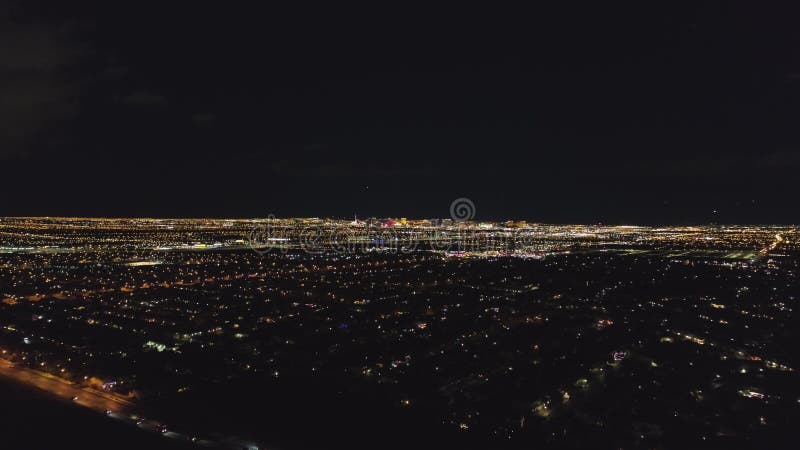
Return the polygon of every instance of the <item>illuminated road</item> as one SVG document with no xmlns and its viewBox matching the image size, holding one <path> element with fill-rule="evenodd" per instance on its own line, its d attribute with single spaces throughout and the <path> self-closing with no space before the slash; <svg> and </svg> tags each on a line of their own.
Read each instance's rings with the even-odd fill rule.
<svg viewBox="0 0 800 450">
<path fill-rule="evenodd" d="M 75 397 L 79 397 L 74 402 L 82 406 L 101 412 L 108 410 L 120 412 L 128 409 L 132 404 L 128 401 L 108 393 L 101 392 L 94 389 L 83 387 L 52 375 L 27 368 L 17 366 L 13 363 L 0 358 L 0 376 L 20 382 L 47 392 L 60 398 L 69 401 Z"/>
<path fill-rule="evenodd" d="M 104 414 L 113 419 L 125 422 L 147 431 L 160 434 L 166 438 L 172 439 L 178 442 L 192 442 L 200 446 L 220 448 L 253 449 L 259 449 L 258 445 L 250 441 L 230 437 L 214 441 L 206 439 L 194 439 L 188 435 L 169 430 L 165 432 L 161 432 L 162 423 L 155 420 L 140 418 L 137 414 L 133 414 L 133 403 L 114 394 L 97 390 L 93 388 L 81 386 L 50 374 L 25 367 L 21 367 L 8 360 L 0 359 L 0 377 L 35 387 L 65 401 L 72 402 L 79 405 Z"/>
</svg>

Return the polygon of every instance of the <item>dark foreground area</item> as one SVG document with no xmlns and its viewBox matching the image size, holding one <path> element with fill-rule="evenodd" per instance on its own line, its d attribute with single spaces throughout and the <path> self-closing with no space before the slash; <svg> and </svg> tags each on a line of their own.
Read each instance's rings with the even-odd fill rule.
<svg viewBox="0 0 800 450">
<path fill-rule="evenodd" d="M 52 398 L 47 394 L 0 377 L 0 397 L 2 404 L 0 411 L 0 433 L 2 440 L 1 449 L 128 449 L 132 450 L 149 449 L 182 450 L 197 447 L 171 442 L 159 436 L 113 420 L 81 407 Z"/>
</svg>

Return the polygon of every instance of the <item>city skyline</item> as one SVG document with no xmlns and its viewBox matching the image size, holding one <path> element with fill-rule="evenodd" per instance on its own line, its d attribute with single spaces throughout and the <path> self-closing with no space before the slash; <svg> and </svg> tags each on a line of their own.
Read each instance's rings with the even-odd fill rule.
<svg viewBox="0 0 800 450">
<path fill-rule="evenodd" d="M 458 199 L 448 220 L 195 219 L 1 218 L 0 226 L 0 386 L 20 386 L 33 392 L 16 396 L 3 421 L 6 437 L 42 449 L 63 435 L 93 427 L 92 445 L 79 435 L 66 440 L 99 449 L 130 435 L 129 449 L 150 438 L 152 448 L 376 448 L 459 448 L 602 447 L 737 448 L 766 444 L 781 448 L 789 441 L 800 401 L 796 355 L 792 352 L 800 234 L 791 226 L 723 226 L 659 227 L 469 222 L 465 199 Z M 58 431 L 35 436 L 19 432 L 20 412 L 30 408 L 27 398 L 59 418 L 43 425 L 28 411 L 35 425 Z"/>
</svg>

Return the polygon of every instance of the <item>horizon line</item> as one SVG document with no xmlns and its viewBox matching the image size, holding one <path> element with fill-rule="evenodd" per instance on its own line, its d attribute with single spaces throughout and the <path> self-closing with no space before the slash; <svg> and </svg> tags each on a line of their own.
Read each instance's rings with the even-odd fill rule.
<svg viewBox="0 0 800 450">
<path fill-rule="evenodd" d="M 714 227 L 741 226 L 800 227 L 800 224 L 787 222 L 763 223 L 682 223 L 652 222 L 648 224 L 637 223 L 593 222 L 552 222 L 510 218 L 506 219 L 493 219 L 456 221 L 452 218 L 442 217 L 412 218 L 386 216 L 384 217 L 370 217 L 366 219 L 405 219 L 410 221 L 443 220 L 470 223 L 488 223 L 525 222 L 531 225 L 572 226 L 580 225 L 585 226 L 645 227 Z M 126 216 L 0 216 L 0 220 L 9 219 L 46 220 L 50 219 L 69 220 L 148 220 L 158 221 L 162 220 L 192 221 L 199 220 L 230 221 L 294 220 L 332 220 L 345 221 L 351 219 L 332 216 L 324 217 L 316 216 L 272 217 L 171 217 Z"/>
</svg>

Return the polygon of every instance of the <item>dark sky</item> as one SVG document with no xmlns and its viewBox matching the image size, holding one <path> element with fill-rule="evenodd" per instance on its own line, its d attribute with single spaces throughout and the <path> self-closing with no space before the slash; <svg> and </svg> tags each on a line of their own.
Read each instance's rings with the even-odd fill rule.
<svg viewBox="0 0 800 450">
<path fill-rule="evenodd" d="M 570 2 L 564 9 L 490 10 L 434 9 L 393 2 L 379 8 L 310 7 L 277 10 L 268 2 L 49 2 L 0 0 L 0 161 L 4 183 L 0 215 L 197 216 L 369 216 L 446 217 L 451 200 L 466 196 L 475 202 L 478 219 L 521 218 L 548 222 L 659 223 L 800 222 L 797 185 L 800 171 L 798 91 L 800 87 L 800 32 L 794 11 L 772 9 L 758 1 L 736 7 L 725 2 L 701 3 L 682 9 L 670 4 L 609 7 L 606 1 L 589 8 Z"/>
</svg>

